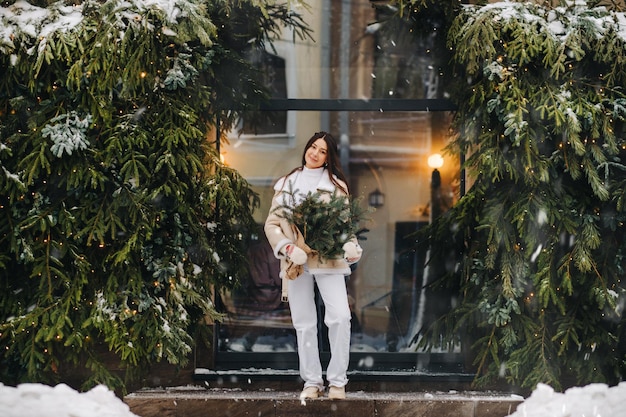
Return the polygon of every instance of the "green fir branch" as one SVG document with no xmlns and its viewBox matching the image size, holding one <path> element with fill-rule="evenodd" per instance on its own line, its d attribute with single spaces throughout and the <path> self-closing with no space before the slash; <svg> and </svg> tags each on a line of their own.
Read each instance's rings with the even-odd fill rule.
<svg viewBox="0 0 626 417">
<path fill-rule="evenodd" d="M 453 48 L 453 65 L 459 76 L 469 82 L 453 94 L 459 107 L 454 120 L 455 135 L 447 151 L 467 155 L 464 167 L 473 180 L 472 186 L 458 204 L 424 231 L 434 252 L 456 256 L 459 267 L 439 277 L 441 289 L 458 288 L 459 304 L 423 333 L 422 345 L 431 347 L 459 336 L 475 351 L 478 369 L 476 382 L 488 384 L 503 378 L 515 385 L 531 388 L 540 382 L 560 387 L 581 383 L 620 381 L 625 374 L 625 335 L 623 310 L 615 311 L 615 301 L 626 295 L 622 275 L 624 271 L 624 194 L 626 158 L 624 112 L 625 55 L 616 10 L 569 2 L 556 8 L 541 3 L 501 2 L 483 6 L 465 6 L 450 27 L 448 44 Z"/>
<path fill-rule="evenodd" d="M 290 189 L 283 192 L 284 199 L 283 203 L 275 208 L 274 212 L 280 217 L 285 219 L 291 224 L 297 227 L 302 235 L 307 246 L 317 253 L 321 260 L 326 260 L 344 257 L 343 245 L 363 232 L 363 223 L 369 219 L 365 215 L 372 210 L 361 207 L 361 199 L 342 195 L 336 192 L 332 193 L 319 191 L 309 193 L 294 207 L 298 190 Z"/>
</svg>

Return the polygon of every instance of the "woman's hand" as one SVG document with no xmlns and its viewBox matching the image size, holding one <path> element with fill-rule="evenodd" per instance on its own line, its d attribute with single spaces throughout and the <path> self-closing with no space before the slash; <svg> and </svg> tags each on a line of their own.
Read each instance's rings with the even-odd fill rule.
<svg viewBox="0 0 626 417">
<path fill-rule="evenodd" d="M 344 251 L 344 259 L 350 263 L 354 263 L 361 259 L 362 249 L 357 243 L 350 241 L 345 243 L 342 247 Z"/>
<path fill-rule="evenodd" d="M 308 258 L 306 252 L 305 252 L 294 244 L 286 244 L 285 247 L 285 253 L 288 259 L 292 262 L 297 265 L 301 265 L 305 264 Z"/>
</svg>

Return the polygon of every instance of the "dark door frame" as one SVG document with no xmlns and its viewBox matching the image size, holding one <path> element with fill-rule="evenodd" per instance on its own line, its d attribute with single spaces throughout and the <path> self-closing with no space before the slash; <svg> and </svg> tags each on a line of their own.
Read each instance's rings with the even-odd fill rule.
<svg viewBox="0 0 626 417">
<path fill-rule="evenodd" d="M 349 375 L 351 379 L 378 380 L 384 377 L 398 380 L 435 377 L 465 378 L 472 379 L 472 375 L 464 371 L 464 358 L 462 354 L 448 353 L 351 352 Z M 336 111 L 426 112 L 455 111 L 456 107 L 450 100 L 444 99 L 293 99 L 269 99 L 258 108 L 263 111 Z M 213 362 L 216 373 L 196 374 L 196 379 L 206 380 L 219 377 L 221 371 L 226 371 L 230 375 L 236 375 L 238 370 L 256 368 L 262 375 L 264 367 L 273 370 L 297 369 L 297 352 L 268 353 L 256 352 L 220 352 L 218 346 L 219 325 L 216 321 L 213 336 Z M 461 197 L 465 192 L 465 172 L 463 168 L 464 155 L 461 155 L 460 184 Z M 281 379 L 294 378 L 293 374 L 268 372 L 264 377 Z M 219 114 L 216 121 L 216 147 L 219 153 L 221 137 Z M 360 364 L 373 360 L 377 366 L 363 369 Z M 328 363 L 329 352 L 322 352 L 322 361 Z"/>
</svg>

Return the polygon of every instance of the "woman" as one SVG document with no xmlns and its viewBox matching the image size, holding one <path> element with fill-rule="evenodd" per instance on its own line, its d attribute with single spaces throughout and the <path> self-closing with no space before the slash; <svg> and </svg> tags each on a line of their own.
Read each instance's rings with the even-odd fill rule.
<svg viewBox="0 0 626 417">
<path fill-rule="evenodd" d="M 311 137 L 305 146 L 302 158 L 302 165 L 277 181 L 271 209 L 265 224 L 265 231 L 275 256 L 281 260 L 281 276 L 285 281 L 295 266 L 303 266 L 297 269 L 300 273 L 294 280 L 286 281 L 292 321 L 296 331 L 299 359 L 300 375 L 305 383 L 300 399 L 312 399 L 323 395 L 324 389 L 317 334 L 317 312 L 314 296 L 314 282 L 317 285 L 325 306 L 324 323 L 328 326 L 331 356 L 326 375 L 329 386 L 329 399 L 344 399 L 350 348 L 350 314 L 345 278 L 351 271 L 349 265 L 360 260 L 362 250 L 354 237 L 343 246 L 344 258 L 320 260 L 317 255 L 298 246 L 303 240 L 301 233 L 280 214 L 279 207 L 296 206 L 310 193 L 321 193 L 322 198 L 329 198 L 334 194 L 348 196 L 347 182 L 340 166 L 336 140 L 327 132 L 318 132 Z"/>
</svg>

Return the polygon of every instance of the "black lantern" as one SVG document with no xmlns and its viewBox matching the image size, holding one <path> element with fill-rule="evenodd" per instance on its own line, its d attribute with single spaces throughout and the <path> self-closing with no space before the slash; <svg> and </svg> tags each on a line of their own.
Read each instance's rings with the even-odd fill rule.
<svg viewBox="0 0 626 417">
<path fill-rule="evenodd" d="M 385 195 L 378 188 L 369 194 L 368 199 L 369 206 L 376 208 L 380 208 L 384 205 L 384 201 Z"/>
</svg>

